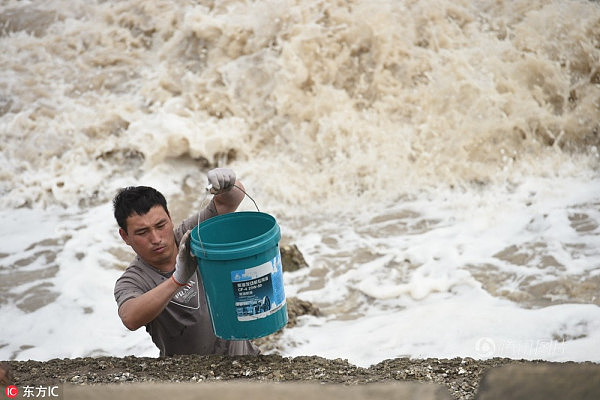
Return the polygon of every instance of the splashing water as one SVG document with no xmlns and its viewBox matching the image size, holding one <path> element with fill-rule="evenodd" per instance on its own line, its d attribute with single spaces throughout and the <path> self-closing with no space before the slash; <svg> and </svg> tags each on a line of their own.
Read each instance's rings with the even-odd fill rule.
<svg viewBox="0 0 600 400">
<path fill-rule="evenodd" d="M 313 354 L 345 358 L 362 365 L 397 356 L 500 356 L 562 360 L 599 360 L 600 180 L 598 170 L 600 91 L 600 6 L 594 1 L 353 1 L 341 3 L 317 1 L 128 1 L 117 2 L 52 0 L 42 3 L 5 0 L 0 7 L 0 32 L 3 72 L 0 76 L 0 192 L 2 231 L 0 245 L 0 359 L 41 359 L 95 355 L 157 355 L 146 332 L 128 332 L 119 322 L 112 294 L 114 282 L 133 255 L 117 235 L 109 203 L 119 187 L 134 184 L 153 185 L 166 195 L 176 222 L 200 206 L 207 168 L 226 165 L 234 168 L 261 209 L 276 215 L 286 241 L 297 243 L 311 267 L 285 276 L 287 294 L 312 301 L 324 311 L 324 317 L 305 317 L 299 327 L 286 330 L 278 349 L 285 355 Z M 247 200 L 241 208 L 254 208 Z"/>
</svg>

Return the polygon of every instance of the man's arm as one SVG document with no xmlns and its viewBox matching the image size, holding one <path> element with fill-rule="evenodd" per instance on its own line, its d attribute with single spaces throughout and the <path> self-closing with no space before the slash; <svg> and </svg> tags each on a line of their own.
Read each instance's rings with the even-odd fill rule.
<svg viewBox="0 0 600 400">
<path fill-rule="evenodd" d="M 236 210 L 241 203 L 244 198 L 245 194 L 244 193 L 245 189 L 242 183 L 238 180 L 235 180 L 235 185 L 229 190 L 223 193 L 218 194 L 214 196 L 214 201 L 218 214 L 224 214 L 236 211 Z"/>
<path fill-rule="evenodd" d="M 131 330 L 136 330 L 140 327 L 145 325 L 156 318 L 162 312 L 178 289 L 185 285 L 195 272 L 197 267 L 196 261 L 190 252 L 190 237 L 191 231 L 187 231 L 180 240 L 174 271 L 171 277 L 148 291 L 136 297 L 129 298 L 122 303 L 119 308 L 118 313 L 124 325 Z"/>
<path fill-rule="evenodd" d="M 133 331 L 147 324 L 158 316 L 164 309 L 180 287 L 173 279 L 167 279 L 156 287 L 141 295 L 125 301 L 119 308 L 118 313 L 123 323 L 128 329 Z"/>
</svg>

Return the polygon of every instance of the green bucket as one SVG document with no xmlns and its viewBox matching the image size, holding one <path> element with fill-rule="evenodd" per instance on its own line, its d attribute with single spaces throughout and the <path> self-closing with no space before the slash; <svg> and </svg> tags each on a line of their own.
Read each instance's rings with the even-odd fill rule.
<svg viewBox="0 0 600 400">
<path fill-rule="evenodd" d="M 283 274 L 279 247 L 280 229 L 274 217 L 261 212 L 242 211 L 220 215 L 204 221 L 191 231 L 191 251 L 197 259 L 198 268 L 201 275 L 215 335 L 225 340 L 244 340 L 257 338 L 269 335 L 284 327 L 288 320 L 286 301 L 283 284 Z"/>
</svg>

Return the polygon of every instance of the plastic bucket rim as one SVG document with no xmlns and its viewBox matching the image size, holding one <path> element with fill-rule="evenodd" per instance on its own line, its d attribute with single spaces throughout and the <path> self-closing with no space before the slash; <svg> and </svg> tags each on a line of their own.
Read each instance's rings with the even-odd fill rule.
<svg viewBox="0 0 600 400">
<path fill-rule="evenodd" d="M 242 212 L 237 212 L 219 215 L 201 222 L 192 229 L 196 231 L 196 234 L 198 243 L 202 243 L 203 246 L 218 247 L 226 247 L 239 244 L 243 244 L 248 242 L 257 241 L 264 236 L 268 236 L 274 228 L 275 230 L 277 225 L 274 217 L 266 213 L 251 211 L 240 211 Z M 200 229 L 205 228 L 226 219 L 239 218 L 240 215 L 244 216 L 253 215 L 260 215 L 260 218 L 267 219 L 274 224 L 268 230 L 257 236 L 239 241 L 226 243 L 218 243 L 203 241 L 200 235 Z M 196 240 L 195 239 L 192 235 L 192 240 Z"/>
<path fill-rule="evenodd" d="M 266 243 L 273 242 L 274 246 L 279 242 L 280 236 L 280 232 L 277 228 L 272 231 L 261 240 L 252 240 L 240 242 L 234 242 L 229 244 L 225 244 L 217 246 L 204 243 L 197 242 L 191 244 L 193 254 L 197 257 L 204 259 L 222 259 L 233 258 L 231 259 L 243 258 L 248 253 L 253 253 L 257 249 L 264 247 Z"/>
<path fill-rule="evenodd" d="M 273 216 L 262 212 L 252 211 L 241 211 L 216 216 L 206 220 L 195 226 L 192 230 L 190 245 L 195 256 L 204 259 L 213 259 L 242 258 L 247 254 L 252 252 L 270 242 L 277 246 L 281 237 L 280 230 L 276 220 Z M 202 241 L 200 234 L 200 229 L 209 227 L 210 225 L 217 224 L 223 220 L 238 218 L 249 215 L 258 216 L 260 219 L 267 220 L 273 224 L 268 230 L 258 235 L 251 238 L 239 241 L 226 243 L 214 243 Z"/>
<path fill-rule="evenodd" d="M 207 242 L 202 240 L 200 234 L 200 229 L 199 224 L 192 229 L 196 231 L 196 236 L 198 239 L 198 243 L 202 243 L 203 246 L 208 246 L 212 248 L 222 248 L 229 247 L 235 245 L 242 245 L 250 242 L 257 241 L 264 236 L 268 236 L 270 234 L 271 230 L 275 229 L 275 226 L 272 227 L 267 231 L 257 236 L 247 239 L 239 241 L 226 243 L 221 243 Z"/>
</svg>

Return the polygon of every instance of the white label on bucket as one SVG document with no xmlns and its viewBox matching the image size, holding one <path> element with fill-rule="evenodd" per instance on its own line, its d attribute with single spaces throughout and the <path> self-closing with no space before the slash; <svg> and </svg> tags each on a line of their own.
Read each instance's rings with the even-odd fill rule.
<svg viewBox="0 0 600 400">
<path fill-rule="evenodd" d="M 278 253 L 276 257 L 269 261 L 261 265 L 246 269 L 231 271 L 231 277 L 238 321 L 250 321 L 269 316 L 279 310 L 285 303 L 285 296 L 283 286 L 283 278 L 280 254 Z"/>
</svg>

